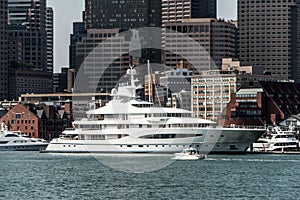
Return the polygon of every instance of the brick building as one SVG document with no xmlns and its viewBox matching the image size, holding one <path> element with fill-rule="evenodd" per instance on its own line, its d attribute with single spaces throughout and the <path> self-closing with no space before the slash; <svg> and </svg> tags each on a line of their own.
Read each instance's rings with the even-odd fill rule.
<svg viewBox="0 0 300 200">
<path fill-rule="evenodd" d="M 30 137 L 41 138 L 48 140 L 50 140 L 53 138 L 58 137 L 65 128 L 71 127 L 72 118 L 71 113 L 71 102 L 64 102 L 64 105 L 56 105 L 53 103 L 42 103 L 38 105 L 30 104 L 23 104 L 25 105 L 19 103 L 13 106 L 7 108 L 6 112 L 2 112 L 2 117 L 1 115 L 0 121 L 5 123 L 10 131 L 21 133 L 30 136 Z"/>
<path fill-rule="evenodd" d="M 294 115 L 300 113 L 300 84 L 291 82 L 260 82 L 261 87 L 253 87 L 241 89 L 237 92 L 231 95 L 231 100 L 228 104 L 224 113 L 223 118 L 218 120 L 220 124 L 228 125 L 232 124 L 241 125 L 260 125 L 264 124 L 271 125 L 278 124 L 289 116 Z"/>
<path fill-rule="evenodd" d="M 39 130 L 38 126 L 39 120 L 38 116 L 29 110 L 28 108 L 21 104 L 17 104 L 8 110 L 0 119 L 0 121 L 5 123 L 10 131 L 22 133 L 31 137 L 35 137 L 35 138 L 39 137 Z"/>
</svg>

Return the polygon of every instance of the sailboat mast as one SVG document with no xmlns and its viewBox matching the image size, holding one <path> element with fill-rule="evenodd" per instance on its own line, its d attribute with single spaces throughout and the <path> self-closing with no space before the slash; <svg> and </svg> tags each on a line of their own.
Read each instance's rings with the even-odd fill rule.
<svg viewBox="0 0 300 200">
<path fill-rule="evenodd" d="M 148 72 L 148 101 L 151 102 L 150 87 L 151 81 L 150 66 L 150 62 L 151 61 L 147 60 Z"/>
</svg>

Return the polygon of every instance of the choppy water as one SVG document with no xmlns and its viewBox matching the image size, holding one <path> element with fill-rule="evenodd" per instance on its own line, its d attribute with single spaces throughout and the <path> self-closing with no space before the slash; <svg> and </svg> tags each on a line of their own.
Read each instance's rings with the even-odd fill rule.
<svg viewBox="0 0 300 200">
<path fill-rule="evenodd" d="M 300 155 L 210 155 L 206 160 L 190 161 L 177 161 L 159 170 L 146 173 L 127 173 L 115 170 L 104 165 L 92 156 L 88 155 L 42 154 L 35 152 L 0 152 L 0 199 L 131 199 L 236 199 L 300 199 Z M 138 160 L 139 164 L 150 159 L 155 160 L 148 156 L 140 156 Z M 171 159 L 166 156 L 159 159 Z"/>
</svg>

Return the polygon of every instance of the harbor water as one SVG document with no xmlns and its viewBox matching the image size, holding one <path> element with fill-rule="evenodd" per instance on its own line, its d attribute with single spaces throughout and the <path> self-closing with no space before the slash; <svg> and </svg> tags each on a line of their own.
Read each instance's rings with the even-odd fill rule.
<svg viewBox="0 0 300 200">
<path fill-rule="evenodd" d="M 300 199 L 300 155 L 294 154 L 257 154 L 235 155 L 209 155 L 207 159 L 192 161 L 175 161 L 158 170 L 148 172 L 130 173 L 114 169 L 100 162 L 101 156 L 96 157 L 88 154 L 44 154 L 36 152 L 0 152 L 0 199 L 131 199 L 230 199 Z M 148 156 L 139 155 L 135 161 L 141 165 L 146 164 L 150 159 L 154 162 L 160 162 L 165 159 L 171 160 L 170 156 L 162 156 L 158 159 L 152 159 L 159 155 Z M 131 161 L 125 165 L 134 167 L 135 163 Z M 110 159 L 113 155 L 106 156 L 102 159 Z"/>
</svg>

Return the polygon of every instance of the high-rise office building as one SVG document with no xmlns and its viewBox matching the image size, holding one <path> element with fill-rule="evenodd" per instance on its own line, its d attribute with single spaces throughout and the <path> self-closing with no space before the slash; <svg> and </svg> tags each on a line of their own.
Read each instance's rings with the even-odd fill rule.
<svg viewBox="0 0 300 200">
<path fill-rule="evenodd" d="M 243 65 L 252 65 L 255 73 L 269 72 L 273 75 L 281 76 L 286 79 L 294 79 L 299 82 L 300 80 L 300 57 L 299 55 L 300 33 L 298 29 L 300 22 L 300 0 L 258 0 L 254 1 L 244 0 L 238 0 L 238 14 L 239 36 L 240 60 Z"/>
<path fill-rule="evenodd" d="M 69 68 L 74 69 L 76 66 L 76 43 L 81 40 L 82 37 L 86 35 L 86 31 L 85 24 L 84 22 L 73 22 L 73 31 L 71 35 L 70 36 L 69 54 Z"/>
<path fill-rule="evenodd" d="M 163 27 L 165 23 L 172 22 L 172 23 L 176 22 L 180 22 L 184 19 L 199 18 L 216 18 L 216 0 L 162 0 L 162 21 Z"/>
<path fill-rule="evenodd" d="M 126 71 L 132 63 L 140 64 L 145 63 L 148 58 L 152 62 L 161 63 L 161 55 L 160 50 L 147 48 L 142 49 L 141 43 L 145 42 L 145 45 L 151 43 L 152 38 L 157 43 L 157 35 L 149 35 L 147 31 L 143 30 L 136 31 L 130 29 L 135 29 L 147 27 L 161 27 L 161 0 L 105 0 L 101 1 L 95 0 L 85 0 L 85 17 L 84 21 L 86 25 L 86 29 L 87 33 L 83 35 L 79 33 L 79 37 L 76 36 L 76 30 L 72 36 L 74 40 L 70 47 L 70 51 L 76 51 L 76 60 L 70 52 L 70 66 L 74 69 L 74 62 L 78 74 L 79 68 L 83 66 L 88 68 L 84 71 L 90 82 L 89 86 L 95 85 L 98 80 L 99 84 L 96 88 L 101 91 L 110 91 L 117 83 L 119 79 Z M 109 41 L 110 47 L 104 49 L 107 58 L 103 59 L 99 58 L 99 52 L 92 52 L 95 47 L 113 37 L 115 37 L 113 41 Z M 134 35 L 138 37 L 139 44 L 136 43 L 140 49 L 136 50 L 131 42 Z M 104 76 L 99 75 L 101 70 L 105 70 Z M 117 55 L 116 59 L 111 60 L 108 58 L 113 58 Z M 120 34 L 125 34 L 122 36 L 117 36 Z M 96 56 L 88 56 L 94 54 Z"/>
<path fill-rule="evenodd" d="M 207 52 L 206 58 L 200 58 L 196 61 L 199 65 L 204 66 L 208 69 L 212 60 L 213 59 L 220 64 L 221 58 L 224 54 L 220 52 L 218 58 L 215 58 L 218 53 L 213 53 L 216 56 L 211 59 L 207 57 L 211 56 L 212 58 L 213 51 L 211 51 L 214 41 L 221 41 L 226 34 L 231 35 L 232 31 L 228 29 L 229 32 L 222 34 L 219 30 L 215 30 L 217 34 L 213 34 L 213 30 L 218 26 L 215 19 L 216 17 L 216 0 L 162 0 L 162 27 L 176 31 L 178 34 L 172 35 L 172 33 L 168 35 L 169 30 L 163 29 L 162 38 L 162 46 L 170 51 L 163 52 L 163 63 L 168 66 L 175 68 L 178 63 L 183 60 L 182 56 L 191 55 L 197 51 L 202 51 L 198 49 L 188 50 L 183 49 L 185 45 L 189 46 L 188 42 L 177 38 L 182 36 L 178 35 L 181 33 L 186 34 L 186 40 L 189 37 L 199 43 Z M 226 44 L 225 50 L 230 57 L 234 56 Z M 219 40 L 213 40 L 211 35 L 212 33 L 215 37 L 220 34 Z M 227 41 L 230 43 L 232 40 L 230 37 Z M 224 23 L 225 27 L 231 27 Z M 219 47 L 216 52 L 221 50 Z M 219 29 L 222 29 L 221 25 Z M 223 41 L 222 43 L 227 43 Z"/>
<path fill-rule="evenodd" d="M 101 0 L 103 1 L 95 0 L 85 0 L 86 24 L 86 29 L 112 29 L 117 28 L 121 30 L 126 30 L 135 28 L 146 27 L 160 27 L 161 23 L 161 0 Z"/>
<path fill-rule="evenodd" d="M 9 78 L 8 99 L 11 100 L 16 100 L 23 94 L 30 93 L 41 94 L 45 94 L 52 93 L 53 91 L 53 74 L 45 71 L 30 70 L 22 69 L 9 69 Z"/>
<path fill-rule="evenodd" d="M 196 55 L 194 56 L 198 65 L 198 69 L 204 70 L 215 69 L 216 67 L 220 69 L 222 62 L 222 58 L 227 57 L 236 57 L 236 48 L 235 44 L 236 40 L 236 25 L 230 22 L 228 22 L 211 18 L 198 18 L 196 19 L 185 19 L 180 22 L 176 22 L 172 23 L 170 22 L 165 24 L 166 29 L 164 33 L 167 37 L 165 39 L 165 45 L 167 49 L 170 49 L 170 51 L 165 52 L 163 60 L 166 65 L 175 68 L 178 63 L 184 59 L 191 58 L 193 54 L 197 53 L 201 54 L 201 57 Z M 182 33 L 187 36 L 183 38 L 181 34 L 172 34 L 168 35 L 168 30 L 172 30 L 178 33 Z M 199 46 L 193 47 L 195 41 Z M 203 48 L 205 52 L 201 52 Z"/>
<path fill-rule="evenodd" d="M 87 29 L 117 29 L 121 32 L 126 31 L 130 29 L 134 29 L 146 27 L 161 27 L 161 0 L 105 0 L 101 1 L 97 0 L 85 0 L 85 20 Z M 148 49 L 143 49 L 141 58 L 139 59 L 139 63 L 146 63 L 148 59 L 152 62 L 161 63 L 161 54 L 160 50 Z M 141 38 L 141 42 L 146 42 L 152 43 L 156 42 L 159 37 L 155 36 L 147 36 L 148 39 Z M 153 40 L 157 40 L 152 42 L 147 40 Z M 140 35 L 144 35 L 148 33 L 144 33 Z"/>
<path fill-rule="evenodd" d="M 35 69 L 47 71 L 47 44 L 46 21 L 46 0 L 8 0 L 9 22 L 9 31 L 11 36 L 20 38 L 23 49 L 23 56 L 22 61 L 30 66 Z"/>
<path fill-rule="evenodd" d="M 9 76 L 8 80 L 9 84 L 8 91 L 8 96 L 9 100 L 16 99 L 23 93 L 47 93 L 52 92 L 53 88 L 52 83 L 53 59 L 53 12 L 51 8 L 46 9 L 46 0 L 8 0 L 8 19 L 9 46 L 8 50 L 9 54 Z"/>
<path fill-rule="evenodd" d="M 53 52 L 54 44 L 53 39 L 54 31 L 53 27 L 54 21 L 54 15 L 53 10 L 51 7 L 47 7 L 46 10 L 46 24 L 47 42 L 47 71 L 53 73 L 53 67 L 54 63 L 53 56 Z"/>
<path fill-rule="evenodd" d="M 80 92 L 87 92 L 87 91 L 94 92 L 96 91 L 101 92 L 105 91 L 109 93 L 111 89 L 115 87 L 120 78 L 126 71 L 130 65 L 130 57 L 129 53 L 130 45 L 130 38 L 121 35 L 119 36 L 113 36 L 118 34 L 121 32 L 117 29 L 88 29 L 86 35 L 81 37 L 81 38 L 76 44 L 76 70 L 77 76 L 76 81 L 81 81 L 77 83 L 76 91 Z M 112 37 L 114 39 L 106 39 Z M 79 78 L 81 77 L 86 77 L 83 79 Z M 101 43 L 106 44 L 101 46 Z M 79 91 L 78 88 L 82 89 Z"/>
<path fill-rule="evenodd" d="M 7 8 L 7 0 L 0 0 L 0 45 L 0 94 L 0 99 L 2 100 L 7 99 L 8 81 L 8 54 L 7 47 L 8 49 L 7 30 L 8 21 Z"/>
</svg>

